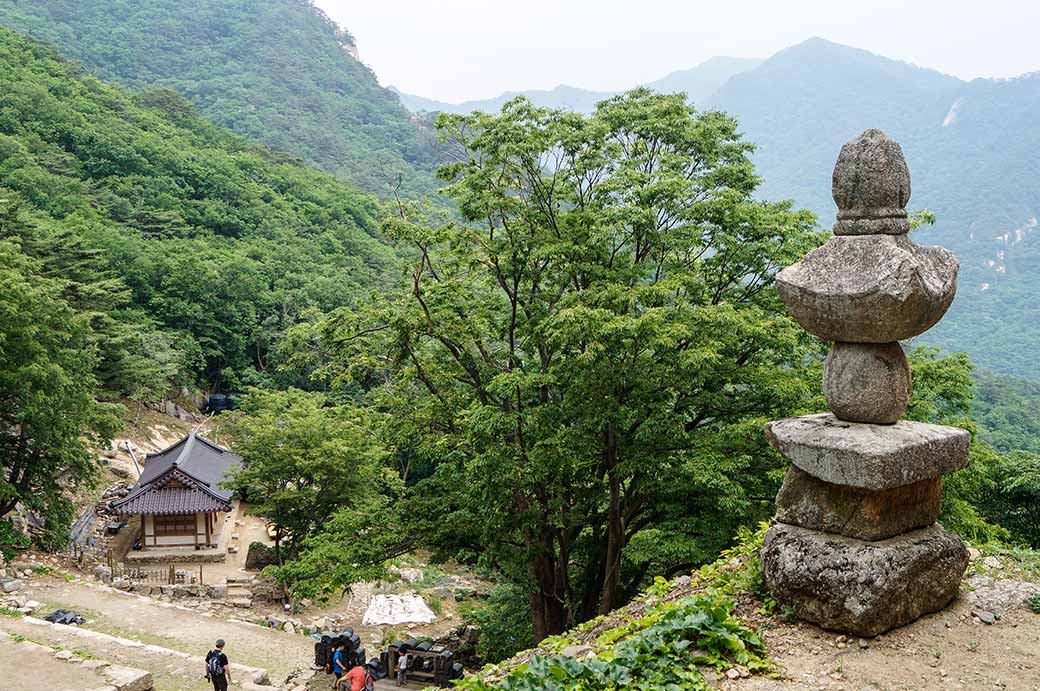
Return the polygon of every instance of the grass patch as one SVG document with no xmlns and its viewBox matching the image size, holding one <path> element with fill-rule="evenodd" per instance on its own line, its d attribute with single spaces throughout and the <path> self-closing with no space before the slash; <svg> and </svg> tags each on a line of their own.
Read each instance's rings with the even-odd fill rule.
<svg viewBox="0 0 1040 691">
<path fill-rule="evenodd" d="M 492 685 L 477 677 L 470 677 L 457 683 L 457 687 L 470 691 L 554 688 L 566 691 L 618 688 L 709 690 L 709 685 L 697 666 L 706 666 L 721 670 L 735 664 L 743 665 L 752 671 L 767 671 L 770 666 L 764 644 L 758 635 L 742 626 L 732 614 L 733 602 L 722 598 L 698 595 L 683 600 L 661 603 L 639 619 L 605 633 L 596 642 L 602 649 L 598 654 L 580 659 L 566 656 L 538 656 L 518 667 L 498 684 Z"/>
<path fill-rule="evenodd" d="M 100 659 L 92 653 L 86 650 L 80 649 L 75 649 L 70 651 L 77 657 L 83 660 L 95 660 Z"/>
<path fill-rule="evenodd" d="M 0 615 L 11 617 L 20 617 L 24 616 L 24 613 L 17 610 L 4 607 L 0 607 Z"/>
<path fill-rule="evenodd" d="M 982 548 L 982 557 L 976 560 L 972 565 L 976 573 L 984 575 L 999 575 L 1005 578 L 1009 578 L 1036 583 L 1040 583 L 1040 550 L 1010 546 L 988 546 Z M 1000 562 L 1000 568 L 988 568 L 982 563 L 986 556 L 993 556 L 998 558 Z"/>
<path fill-rule="evenodd" d="M 62 578 L 67 582 L 72 582 L 76 577 L 65 571 L 44 565 L 35 565 L 30 568 L 32 572 L 39 575 L 54 575 Z"/>
<path fill-rule="evenodd" d="M 1030 607 L 1031 611 L 1035 613 L 1040 614 L 1040 594 L 1033 594 L 1027 601 L 1028 606 Z"/>
<path fill-rule="evenodd" d="M 416 588 L 426 588 L 435 587 L 442 584 L 442 582 L 450 576 L 447 572 L 435 566 L 428 565 L 421 568 L 422 572 L 422 578 L 417 582 L 411 585 Z"/>
<path fill-rule="evenodd" d="M 431 610 L 438 616 L 442 616 L 444 611 L 444 605 L 443 600 L 439 598 L 431 597 L 427 603 Z"/>
</svg>

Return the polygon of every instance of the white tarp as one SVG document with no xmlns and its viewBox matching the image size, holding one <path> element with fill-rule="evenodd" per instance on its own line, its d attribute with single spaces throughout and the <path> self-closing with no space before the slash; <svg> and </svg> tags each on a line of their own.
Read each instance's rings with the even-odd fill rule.
<svg viewBox="0 0 1040 691">
<path fill-rule="evenodd" d="M 414 623 L 431 623 L 436 619 L 435 615 L 420 596 L 413 594 L 396 595 L 378 594 L 371 597 L 362 622 L 365 626 L 380 625 L 392 625 Z"/>
</svg>

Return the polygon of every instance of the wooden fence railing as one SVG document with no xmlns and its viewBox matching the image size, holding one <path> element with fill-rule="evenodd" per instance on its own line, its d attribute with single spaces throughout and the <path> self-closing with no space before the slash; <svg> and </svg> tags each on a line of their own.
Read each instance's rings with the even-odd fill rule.
<svg viewBox="0 0 1040 691">
<path fill-rule="evenodd" d="M 195 584 L 200 585 L 204 584 L 203 568 L 201 564 L 192 569 L 176 568 L 174 564 L 150 568 L 114 563 L 110 565 L 113 579 L 124 578 L 135 582 L 159 585 L 186 585 Z"/>
<path fill-rule="evenodd" d="M 88 561 L 98 565 L 106 565 L 111 571 L 112 579 L 127 579 L 135 582 L 159 585 L 204 585 L 203 563 L 188 568 L 182 567 L 178 568 L 173 564 L 146 567 L 117 562 L 113 550 L 72 543 L 65 551 L 66 565 L 73 563 L 82 568 L 87 566 Z"/>
</svg>

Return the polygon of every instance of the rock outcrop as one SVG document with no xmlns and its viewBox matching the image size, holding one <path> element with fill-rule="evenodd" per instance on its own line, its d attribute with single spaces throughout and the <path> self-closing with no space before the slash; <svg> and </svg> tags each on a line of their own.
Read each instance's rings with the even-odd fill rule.
<svg viewBox="0 0 1040 691">
<path fill-rule="evenodd" d="M 769 422 L 766 437 L 793 464 L 777 497 L 778 522 L 767 531 L 761 554 L 767 590 L 780 601 L 792 605 L 797 615 L 822 626 L 862 636 L 874 636 L 946 606 L 956 595 L 969 555 L 963 542 L 936 523 L 941 503 L 942 476 L 967 464 L 970 435 L 961 429 L 901 420 L 911 396 L 911 372 L 899 341 L 919 335 L 940 320 L 954 299 L 958 263 L 953 254 L 940 247 L 917 247 L 906 237 L 909 227 L 905 207 L 910 195 L 910 176 L 899 145 L 877 130 L 868 130 L 843 147 L 834 170 L 832 192 L 840 211 L 832 239 L 777 275 L 778 291 L 789 313 L 808 331 L 833 344 L 825 365 L 824 393 L 831 412 Z"/>
</svg>

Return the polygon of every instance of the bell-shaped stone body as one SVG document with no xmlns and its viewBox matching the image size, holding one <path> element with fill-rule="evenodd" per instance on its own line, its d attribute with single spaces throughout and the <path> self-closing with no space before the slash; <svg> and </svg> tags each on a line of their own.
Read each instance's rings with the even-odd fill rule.
<svg viewBox="0 0 1040 691">
<path fill-rule="evenodd" d="M 834 228 L 834 235 L 903 234 L 909 232 L 909 222 L 905 208 L 909 199 L 911 190 L 909 172 L 900 146 L 878 129 L 869 129 L 842 147 L 832 175 L 832 196 L 838 208 L 837 222 Z"/>
</svg>

